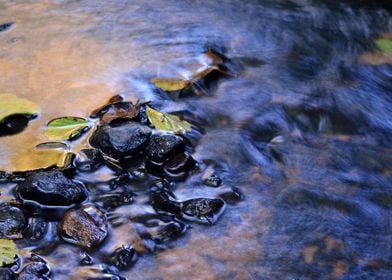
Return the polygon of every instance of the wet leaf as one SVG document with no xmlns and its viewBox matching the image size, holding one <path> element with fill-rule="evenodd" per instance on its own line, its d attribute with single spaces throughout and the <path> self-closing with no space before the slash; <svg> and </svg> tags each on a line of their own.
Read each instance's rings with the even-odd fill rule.
<svg viewBox="0 0 392 280">
<path fill-rule="evenodd" d="M 138 103 L 134 105 L 130 102 L 118 102 L 120 103 L 112 104 L 105 114 L 102 115 L 101 121 L 108 124 L 114 120 L 119 119 L 132 119 L 136 117 L 139 114 L 140 110 L 140 104 Z"/>
<path fill-rule="evenodd" d="M 154 78 L 150 80 L 156 87 L 165 91 L 167 91 L 169 92 L 182 90 L 190 86 L 191 86 L 192 82 L 189 80 L 169 79 Z"/>
<path fill-rule="evenodd" d="M 23 115 L 37 115 L 39 112 L 39 106 L 34 103 L 28 100 L 21 98 L 18 97 L 12 94 L 5 93 L 1 94 L 0 92 L 0 123 L 4 121 L 5 119 L 6 118 L 12 115 L 18 114 Z"/>
<path fill-rule="evenodd" d="M 85 132 L 89 129 L 89 124 L 87 120 L 83 118 L 77 117 L 62 117 L 53 120 L 49 122 L 45 131 L 45 135 L 51 140 L 71 140 L 79 136 Z"/>
<path fill-rule="evenodd" d="M 108 109 L 109 109 L 112 104 L 118 103 L 123 101 L 123 97 L 119 95 L 114 95 L 116 96 L 111 97 L 106 104 L 94 110 L 90 115 L 91 118 L 96 118 L 101 116 L 105 113 L 106 113 Z"/>
<path fill-rule="evenodd" d="M 11 240 L 7 239 L 0 239 L 0 266 L 4 266 L 5 265 L 14 263 L 15 261 L 14 259 L 16 255 L 16 247 L 15 243 Z"/>
<path fill-rule="evenodd" d="M 46 149 L 61 149 L 68 150 L 70 147 L 66 144 L 62 142 L 44 142 L 37 145 L 36 144 L 36 148 L 41 150 Z"/>
<path fill-rule="evenodd" d="M 56 166 L 59 167 L 63 167 L 63 163 L 66 157 L 67 151 L 62 149 L 38 149 L 34 148 L 19 156 L 17 160 L 14 163 L 11 170 L 12 172 L 19 171 L 21 172 L 47 168 Z"/>
<path fill-rule="evenodd" d="M 172 132 L 185 134 L 187 132 L 191 130 L 191 126 L 187 121 L 181 120 L 178 116 L 169 114 L 162 113 L 147 106 L 146 108 L 146 112 L 149 119 L 151 123 L 156 129 L 164 131 L 170 131 Z"/>
<path fill-rule="evenodd" d="M 392 39 L 384 38 L 382 38 L 375 41 L 375 42 L 378 48 L 383 52 L 387 54 L 392 55 Z"/>
</svg>

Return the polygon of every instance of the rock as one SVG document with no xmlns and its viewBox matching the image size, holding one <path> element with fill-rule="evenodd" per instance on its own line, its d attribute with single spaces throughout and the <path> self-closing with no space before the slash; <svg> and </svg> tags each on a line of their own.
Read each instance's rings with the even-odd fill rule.
<svg viewBox="0 0 392 280">
<path fill-rule="evenodd" d="M 244 199 L 244 195 L 241 190 L 235 187 L 231 187 L 233 188 L 226 189 L 221 191 L 219 195 L 219 197 L 229 204 L 235 204 L 243 200 Z"/>
<path fill-rule="evenodd" d="M 150 138 L 151 133 L 151 129 L 149 127 L 134 122 L 130 122 L 121 125 L 112 127 L 113 126 L 107 125 L 99 126 L 93 134 L 90 139 L 90 144 L 94 147 L 99 149 L 106 154 L 114 158 L 122 158 L 135 155 L 141 151 L 147 146 Z"/>
<path fill-rule="evenodd" d="M 94 264 L 94 260 L 93 259 L 90 255 L 85 252 L 83 252 L 82 257 L 82 258 L 79 262 L 80 265 L 83 266 L 87 266 L 92 265 Z"/>
<path fill-rule="evenodd" d="M 26 220 L 24 215 L 20 209 L 16 207 L 3 203 L 5 204 L 0 204 L 0 238 L 6 238 L 13 239 L 22 237 L 21 233 L 26 225 Z"/>
<path fill-rule="evenodd" d="M 216 174 L 212 174 L 204 178 L 203 177 L 203 182 L 206 186 L 215 187 L 213 188 L 219 187 L 222 183 L 222 181 L 220 177 L 219 178 Z"/>
<path fill-rule="evenodd" d="M 126 269 L 132 266 L 132 264 L 136 261 L 137 257 L 134 248 L 130 246 L 122 246 L 122 247 L 115 250 L 107 259 L 107 261 L 115 266 L 119 269 L 121 270 Z"/>
<path fill-rule="evenodd" d="M 12 22 L 7 22 L 5 23 L 0 25 L 0 32 L 3 32 L 9 30 L 13 25 L 14 27 L 14 23 Z"/>
<path fill-rule="evenodd" d="M 165 189 L 160 189 L 156 188 L 151 191 L 150 196 L 151 204 L 154 209 L 159 213 L 168 213 L 176 215 L 179 215 L 181 212 L 180 204 L 176 200 L 174 194 L 169 191 Z"/>
<path fill-rule="evenodd" d="M 161 243 L 169 241 L 175 239 L 184 234 L 187 230 L 189 226 L 179 221 L 171 221 L 165 224 L 161 225 L 160 225 L 156 232 L 156 234 L 152 234 L 152 239 L 157 243 Z"/>
<path fill-rule="evenodd" d="M 76 162 L 76 166 L 79 171 L 84 172 L 91 172 L 96 170 L 104 163 L 104 159 L 99 150 L 97 149 L 82 149 L 81 152 L 84 156 L 84 160 L 78 159 Z"/>
<path fill-rule="evenodd" d="M 47 222 L 41 217 L 30 217 L 28 221 L 28 224 L 23 233 L 24 238 L 29 239 L 27 240 L 35 241 L 40 239 L 44 236 L 47 231 Z"/>
<path fill-rule="evenodd" d="M 164 172 L 166 176 L 173 180 L 181 181 L 186 179 L 190 170 L 193 168 L 196 162 L 188 153 L 180 153 L 178 154 L 173 155 L 164 163 L 163 168 Z"/>
<path fill-rule="evenodd" d="M 88 192 L 86 188 L 83 184 L 72 180 L 65 177 L 63 173 L 57 170 L 52 170 L 48 171 L 43 171 L 31 173 L 26 177 L 26 179 L 17 186 L 16 191 L 19 197 L 23 200 L 27 200 L 34 201 L 42 205 L 49 206 L 69 206 L 73 204 L 82 202 L 88 197 Z"/>
<path fill-rule="evenodd" d="M 16 279 L 15 274 L 10 268 L 0 268 L 0 279 L 5 280 L 14 280 Z"/>
<path fill-rule="evenodd" d="M 223 212 L 225 208 L 225 202 L 221 199 L 199 198 L 187 200 L 181 202 L 181 210 L 183 214 L 184 218 L 192 221 L 196 221 L 202 223 L 212 224 L 216 222 Z"/>
<path fill-rule="evenodd" d="M 45 260 L 37 255 L 32 255 L 30 262 L 25 265 L 19 274 L 18 279 L 19 280 L 49 280 L 50 278 L 51 271 Z"/>
<path fill-rule="evenodd" d="M 90 205 L 87 205 L 83 207 L 78 209 L 72 209 L 66 212 L 66 213 L 60 224 L 60 229 L 62 238 L 66 241 L 71 243 L 76 244 L 89 249 L 96 247 L 101 244 L 106 237 L 108 233 L 108 227 L 106 219 L 104 213 L 95 207 Z"/>
<path fill-rule="evenodd" d="M 147 155 L 148 159 L 155 162 L 160 163 L 164 161 L 171 155 L 175 152 L 182 151 L 184 147 L 182 138 L 175 135 L 168 134 L 164 135 L 153 135 L 150 139 L 149 144 L 147 148 Z"/>
</svg>

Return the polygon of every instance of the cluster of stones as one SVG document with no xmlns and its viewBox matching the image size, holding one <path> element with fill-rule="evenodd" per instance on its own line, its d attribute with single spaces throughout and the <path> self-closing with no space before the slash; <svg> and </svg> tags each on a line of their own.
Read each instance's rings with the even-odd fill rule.
<svg viewBox="0 0 392 280">
<path fill-rule="evenodd" d="M 148 238 L 157 244 L 169 241 L 183 234 L 188 229 L 186 221 L 194 221 L 206 224 L 214 224 L 225 209 L 225 201 L 220 198 L 193 198 L 181 201 L 176 198 L 173 192 L 173 182 L 186 179 L 197 163 L 190 154 L 192 147 L 185 137 L 168 133 L 163 134 L 151 128 L 143 109 L 140 114 L 131 120 L 109 124 L 100 124 L 89 139 L 91 148 L 83 151 L 85 159 L 76 158 L 70 167 L 63 170 L 53 169 L 28 172 L 14 190 L 16 201 L 11 203 L 0 204 L 0 237 L 16 239 L 22 238 L 32 241 L 41 240 L 47 233 L 48 221 L 55 221 L 58 226 L 56 233 L 63 241 L 77 245 L 87 252 L 80 265 L 90 265 L 94 262 L 89 254 L 100 248 L 109 234 L 114 219 L 107 216 L 110 211 L 120 206 L 132 203 L 135 193 L 128 188 L 122 186 L 122 182 L 136 179 L 143 182 L 148 176 L 156 178 L 155 183 L 148 186 L 148 191 L 142 193 L 149 195 L 149 202 L 161 222 L 155 233 L 145 233 L 143 238 Z M 122 171 L 117 170 L 118 176 L 109 182 L 109 192 L 93 196 L 85 184 L 74 179 L 75 174 L 95 171 L 105 164 L 115 169 L 120 167 Z M 136 260 L 138 251 L 132 244 L 123 244 L 105 253 L 101 260 L 108 265 L 120 270 L 129 268 Z M 29 261 L 24 261 L 24 266 L 18 269 L 18 279 L 49 279 L 50 270 L 47 263 L 39 256 L 33 254 Z M 221 185 L 221 179 L 215 175 L 205 178 L 205 184 L 215 187 Z M 9 268 L 3 268 L 0 272 L 4 279 L 13 279 L 14 275 Z M 128 169 L 129 163 L 136 163 L 137 168 Z M 111 166 L 114 160 L 116 167 Z"/>
</svg>

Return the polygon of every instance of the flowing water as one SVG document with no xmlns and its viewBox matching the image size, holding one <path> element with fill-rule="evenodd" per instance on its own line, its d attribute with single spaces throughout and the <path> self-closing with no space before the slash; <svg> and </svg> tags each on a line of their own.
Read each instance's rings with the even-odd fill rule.
<svg viewBox="0 0 392 280">
<path fill-rule="evenodd" d="M 33 0 L 29 1 L 1 0 L 0 5 L 0 23 L 15 22 L 10 29 L 0 33 L 0 92 L 9 92 L 37 103 L 41 108 L 41 114 L 21 133 L 0 138 L 0 170 L 27 170 L 34 160 L 30 152 L 35 145 L 47 140 L 43 134 L 45 124 L 51 119 L 67 115 L 85 117 L 116 93 L 131 101 L 151 101 L 164 112 L 182 112 L 185 117 L 200 128 L 193 154 L 201 169 L 212 168 L 223 178 L 223 186 L 215 189 L 202 185 L 199 173 L 177 184 L 174 192 L 179 199 L 199 196 L 214 197 L 235 186 L 245 196 L 242 201 L 228 204 L 222 217 L 214 226 L 193 224 L 184 236 L 172 242 L 164 249 L 140 255 L 133 267 L 119 274 L 130 279 L 392 279 L 392 273 L 392 149 L 392 70 L 390 56 L 378 54 L 373 40 L 392 33 L 391 5 L 380 1 L 282 1 L 252 0 L 234 1 L 179 0 L 147 1 Z M 228 59 L 228 67 L 234 74 L 217 80 L 203 95 L 176 99 L 156 91 L 148 81 L 154 77 L 188 78 L 200 64 L 200 55 L 209 47 L 221 53 Z M 43 255 L 53 270 L 52 279 L 84 279 L 91 271 L 79 265 L 81 248 L 61 243 Z M 139 223 L 129 222 L 113 228 L 106 246 L 134 236 Z M 116 214 L 125 217 L 151 211 L 142 201 L 116 209 Z M 78 179 L 104 185 L 112 173 L 104 170 Z M 1 187 L 3 199 L 12 197 L 12 183 Z M 78 140 L 75 145 L 88 145 L 84 140 Z M 17 247 L 27 246 L 21 241 Z"/>
</svg>

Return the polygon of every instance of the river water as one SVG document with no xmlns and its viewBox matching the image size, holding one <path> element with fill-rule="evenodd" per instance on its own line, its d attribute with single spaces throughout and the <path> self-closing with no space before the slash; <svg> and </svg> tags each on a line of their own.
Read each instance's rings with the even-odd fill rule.
<svg viewBox="0 0 392 280">
<path fill-rule="evenodd" d="M 203 196 L 214 197 L 224 190 L 236 187 L 243 193 L 244 200 L 228 204 L 222 218 L 213 226 L 193 224 L 184 236 L 170 243 L 166 249 L 140 255 L 133 267 L 119 274 L 130 279 L 392 279 L 392 152 L 392 74 L 391 59 L 377 52 L 374 40 L 392 32 L 390 5 L 379 1 L 284 1 L 248 0 L 244 1 L 168 0 L 161 1 L 125 0 L 102 1 L 2 0 L 0 4 L 0 24 L 13 21 L 15 26 L 0 34 L 0 92 L 9 92 L 37 103 L 41 108 L 41 113 L 22 133 L 0 138 L 0 169 L 9 171 L 29 169 L 34 160 L 29 153 L 33 146 L 47 140 L 43 134 L 45 124 L 53 118 L 70 115 L 85 117 L 116 93 L 128 100 L 152 101 L 164 112 L 182 112 L 185 117 L 200 128 L 193 155 L 202 168 L 212 168 L 222 177 L 223 186 L 215 189 L 200 185 L 200 175 L 191 176 L 184 182 L 177 183 L 175 193 L 178 198 Z M 157 92 L 148 81 L 154 77 L 187 78 L 200 64 L 200 55 L 210 47 L 226 56 L 233 75 L 219 79 L 203 95 L 175 99 Z M 53 279 L 84 279 L 89 273 L 88 268 L 79 266 L 80 248 L 61 243 L 43 256 L 51 266 Z M 129 237 L 137 222 L 112 229 L 110 243 Z M 118 208 L 115 213 L 124 217 L 138 211 L 138 203 Z M 104 182 L 111 172 L 91 175 L 84 180 Z M 3 198 L 11 197 L 12 184 L 1 187 Z M 149 211 L 145 206 L 140 203 L 139 211 Z M 76 145 L 87 145 L 82 139 Z"/>
</svg>

